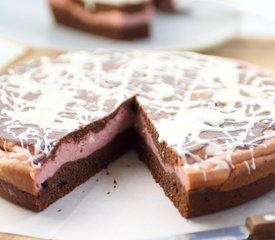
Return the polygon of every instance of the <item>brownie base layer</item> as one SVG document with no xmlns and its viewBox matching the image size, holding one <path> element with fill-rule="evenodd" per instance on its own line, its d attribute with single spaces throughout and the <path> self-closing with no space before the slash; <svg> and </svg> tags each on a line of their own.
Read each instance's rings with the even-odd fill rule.
<svg viewBox="0 0 275 240">
<path fill-rule="evenodd" d="M 49 205 L 70 192 L 75 188 L 86 181 L 101 170 L 107 167 L 108 164 L 118 158 L 126 152 L 132 147 L 132 138 L 134 134 L 134 130 L 132 128 L 116 136 L 116 138 L 107 145 L 86 158 L 64 164 L 57 172 L 55 175 L 42 184 L 43 188 L 37 196 L 21 191 L 12 185 L 0 179 L 0 196 L 23 207 L 36 211 L 40 211 L 48 207 Z"/>
<path fill-rule="evenodd" d="M 150 23 L 141 25 L 129 27 L 125 28 L 126 27 L 117 27 L 98 25 L 93 24 L 92 22 L 88 23 L 84 22 L 80 19 L 74 16 L 71 12 L 53 5 L 50 5 L 55 19 L 58 23 L 71 27 L 78 29 L 95 34 L 106 37 L 115 39 L 126 40 L 131 40 L 141 38 L 145 38 L 149 36 L 150 28 L 149 24 Z"/>
<path fill-rule="evenodd" d="M 235 190 L 222 192 L 212 188 L 208 188 L 203 190 L 187 192 L 174 172 L 171 174 L 165 171 L 154 154 L 141 137 L 136 137 L 135 140 L 134 147 L 137 151 L 140 159 L 147 165 L 155 180 L 163 189 L 165 194 L 173 203 L 184 218 L 189 218 L 211 213 L 235 206 L 239 205 L 248 201 L 254 199 L 275 188 L 275 174 L 270 175 L 253 183 L 237 189 Z"/>
</svg>

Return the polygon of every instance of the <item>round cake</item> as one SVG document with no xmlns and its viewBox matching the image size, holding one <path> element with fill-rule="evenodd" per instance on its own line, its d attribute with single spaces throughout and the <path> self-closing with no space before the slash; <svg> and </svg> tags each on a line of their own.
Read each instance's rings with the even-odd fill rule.
<svg viewBox="0 0 275 240">
<path fill-rule="evenodd" d="M 105 50 L 71 52 L 51 59 L 45 57 L 14 67 L 0 77 L 0 195 L 17 204 L 36 211 L 41 211 L 98 172 L 131 148 L 138 152 L 140 160 L 146 163 L 156 181 L 160 184 L 166 194 L 184 217 L 192 217 L 220 210 L 240 204 L 259 196 L 275 187 L 275 82 L 272 72 L 236 61 L 186 52 L 135 51 L 125 52 Z"/>
</svg>

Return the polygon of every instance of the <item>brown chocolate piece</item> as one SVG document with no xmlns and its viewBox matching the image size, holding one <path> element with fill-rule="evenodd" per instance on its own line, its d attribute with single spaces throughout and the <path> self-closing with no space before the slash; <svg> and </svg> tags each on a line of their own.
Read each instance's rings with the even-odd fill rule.
<svg viewBox="0 0 275 240">
<path fill-rule="evenodd" d="M 108 25 L 100 25 L 93 22 L 84 22 L 73 14 L 70 10 L 62 7 L 60 7 L 54 4 L 50 3 L 51 8 L 55 19 L 58 23 L 71 27 L 92 33 L 101 36 L 115 39 L 126 40 L 131 40 L 140 38 L 144 38 L 149 36 L 150 28 L 150 22 L 139 25 L 129 27 L 121 26 L 120 27 L 111 25 L 107 26 Z M 108 6 L 107 8 L 108 12 L 110 9 Z M 148 7 L 148 5 L 145 5 L 144 8 Z M 83 7 L 83 11 L 87 11 L 84 9 Z M 101 9 L 102 5 L 101 7 L 98 9 Z M 103 9 L 107 7 L 105 6 Z"/>
<path fill-rule="evenodd" d="M 258 238 L 263 237 L 260 239 L 271 239 L 275 238 L 275 213 L 267 213 L 265 214 L 258 215 L 254 216 L 251 216 L 246 219 L 246 225 L 247 227 L 250 231 L 253 236 Z"/>
<path fill-rule="evenodd" d="M 175 6 L 173 2 L 173 0 L 154 0 L 154 3 L 159 10 L 164 12 L 168 12 L 172 13 L 176 11 Z"/>
</svg>

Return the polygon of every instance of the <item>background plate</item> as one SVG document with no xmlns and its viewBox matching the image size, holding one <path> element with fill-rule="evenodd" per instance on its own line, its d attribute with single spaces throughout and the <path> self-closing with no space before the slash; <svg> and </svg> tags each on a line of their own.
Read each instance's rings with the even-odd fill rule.
<svg viewBox="0 0 275 240">
<path fill-rule="evenodd" d="M 158 13 L 153 24 L 152 35 L 150 39 L 128 42 L 115 41 L 103 38 L 90 34 L 55 24 L 47 5 L 47 1 L 39 0 L 14 0 L 12 1 L 0 1 L 0 34 L 27 43 L 39 46 L 66 49 L 74 49 L 78 48 L 91 49 L 100 48 L 133 49 L 171 49 L 194 50 L 200 50 L 208 48 L 221 43 L 235 36 L 238 30 L 241 18 L 239 14 L 223 6 L 207 3 L 199 2 L 195 4 L 189 5 L 185 11 L 175 15 Z"/>
</svg>

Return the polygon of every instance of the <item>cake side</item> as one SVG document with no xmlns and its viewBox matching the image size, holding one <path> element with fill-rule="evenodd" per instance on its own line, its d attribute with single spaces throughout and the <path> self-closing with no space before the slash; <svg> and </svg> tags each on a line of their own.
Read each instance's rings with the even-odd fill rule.
<svg viewBox="0 0 275 240">
<path fill-rule="evenodd" d="M 25 191 L 26 192 L 34 192 L 34 188 L 33 183 L 34 177 L 31 173 L 33 169 L 31 165 L 27 164 L 28 161 L 31 156 L 31 154 L 26 150 L 17 145 L 14 146 L 8 150 L 5 148 L 1 148 L 0 146 L 0 179 L 1 179 L 10 183 L 15 186 L 19 186 L 21 190 Z"/>
<path fill-rule="evenodd" d="M 187 191 L 179 177 L 174 173 L 167 171 L 156 157 L 149 146 L 144 142 L 144 138 L 137 137 L 135 147 L 141 160 L 145 162 L 152 174 L 156 182 L 162 187 L 165 194 L 172 202 L 183 217 L 190 218 L 212 213 L 236 206 L 261 196 L 268 191 L 273 190 L 275 186 L 274 182 L 275 178 L 275 174 L 273 173 L 249 184 L 226 191 L 221 191 L 214 187 L 208 187 L 190 191 Z"/>
<path fill-rule="evenodd" d="M 84 158 L 78 159 L 74 161 L 67 162 L 57 169 L 53 176 L 46 179 L 42 184 L 42 186 L 37 193 L 33 194 L 18 188 L 18 184 L 14 184 L 10 181 L 6 181 L 1 178 L 0 181 L 0 196 L 14 203 L 34 211 L 41 211 L 60 198 L 64 196 L 86 181 L 101 170 L 107 167 L 109 163 L 115 160 L 127 151 L 132 147 L 132 139 L 133 134 L 131 128 L 121 133 L 116 135 L 116 137 L 106 145 Z"/>
</svg>

